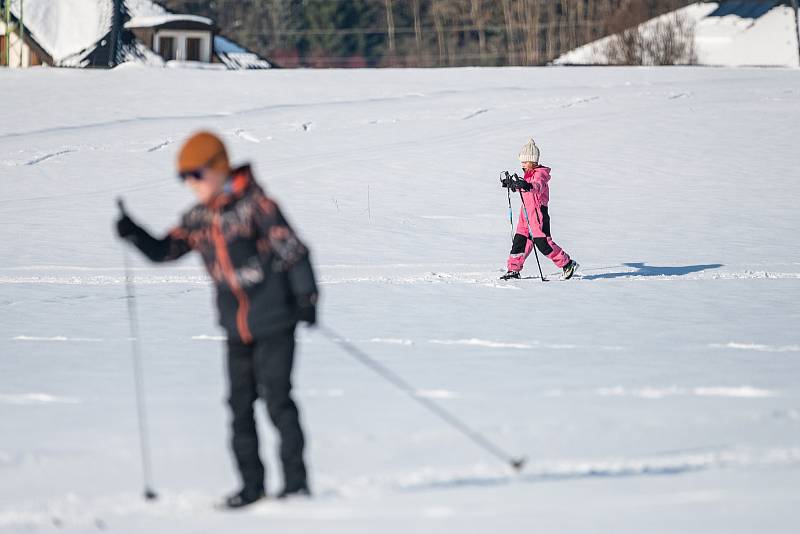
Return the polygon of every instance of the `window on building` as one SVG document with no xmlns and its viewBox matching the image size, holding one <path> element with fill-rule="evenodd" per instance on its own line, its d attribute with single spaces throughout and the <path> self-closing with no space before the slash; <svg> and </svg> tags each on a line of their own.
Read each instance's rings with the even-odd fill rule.
<svg viewBox="0 0 800 534">
<path fill-rule="evenodd" d="M 186 61 L 201 61 L 202 58 L 201 49 L 202 40 L 199 38 L 191 38 L 191 37 L 187 39 L 186 46 Z"/>
<path fill-rule="evenodd" d="M 176 41 L 174 37 L 169 37 L 163 36 L 159 38 L 159 53 L 165 61 L 173 60 L 177 59 L 176 52 Z"/>
</svg>

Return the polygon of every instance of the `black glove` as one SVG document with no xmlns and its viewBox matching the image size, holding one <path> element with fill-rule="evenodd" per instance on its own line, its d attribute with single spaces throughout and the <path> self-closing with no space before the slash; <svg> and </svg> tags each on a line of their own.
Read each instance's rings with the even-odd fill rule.
<svg viewBox="0 0 800 534">
<path fill-rule="evenodd" d="M 509 189 L 514 192 L 521 191 L 530 191 L 533 187 L 521 177 L 515 173 L 511 175 L 506 171 L 501 179 L 501 187 Z"/>
<path fill-rule="evenodd" d="M 131 239 L 137 232 L 139 228 L 127 214 L 123 214 L 116 222 L 116 227 L 117 233 L 121 238 L 126 239 Z"/>
<path fill-rule="evenodd" d="M 304 322 L 311 326 L 313 326 L 316 322 L 316 308 L 317 294 L 312 294 L 310 295 L 304 295 L 297 298 L 297 308 L 296 312 L 298 321 Z"/>
</svg>

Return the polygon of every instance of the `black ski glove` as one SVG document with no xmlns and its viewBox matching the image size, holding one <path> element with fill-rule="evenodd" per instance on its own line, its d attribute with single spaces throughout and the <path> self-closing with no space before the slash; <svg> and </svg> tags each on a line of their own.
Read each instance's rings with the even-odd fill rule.
<svg viewBox="0 0 800 534">
<path fill-rule="evenodd" d="M 124 239 L 131 240 L 137 233 L 140 228 L 133 221 L 127 214 L 123 214 L 116 222 L 116 227 L 117 233 L 120 237 Z"/>
<path fill-rule="evenodd" d="M 313 326 L 316 322 L 316 308 L 317 294 L 312 294 L 310 295 L 305 295 L 297 297 L 296 301 L 297 303 L 297 318 L 299 321 L 307 323 L 309 326 Z"/>
</svg>

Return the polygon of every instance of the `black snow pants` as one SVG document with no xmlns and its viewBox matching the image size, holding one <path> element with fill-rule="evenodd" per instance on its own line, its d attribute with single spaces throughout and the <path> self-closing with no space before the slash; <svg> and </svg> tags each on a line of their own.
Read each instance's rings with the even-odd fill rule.
<svg viewBox="0 0 800 534">
<path fill-rule="evenodd" d="M 303 458 L 304 438 L 299 422 L 298 410 L 291 396 L 291 374 L 295 349 L 294 326 L 247 344 L 232 340 L 228 340 L 229 405 L 232 411 L 232 448 L 245 488 L 249 490 L 259 490 L 265 487 L 265 468 L 259 456 L 259 448 L 254 411 L 254 403 L 259 397 L 265 401 L 270 419 L 278 431 L 280 439 L 280 457 L 283 469 L 285 488 L 291 491 L 306 485 L 306 471 Z"/>
</svg>

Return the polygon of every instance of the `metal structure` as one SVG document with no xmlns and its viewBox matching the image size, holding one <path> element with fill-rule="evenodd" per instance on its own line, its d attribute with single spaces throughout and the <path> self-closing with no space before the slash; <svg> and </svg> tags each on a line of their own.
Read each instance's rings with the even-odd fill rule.
<svg viewBox="0 0 800 534">
<path fill-rule="evenodd" d="M 16 24 L 12 23 L 11 4 L 12 0 L 3 0 L 5 30 L 4 37 L 4 44 L 2 52 L 5 59 L 4 66 L 11 67 L 11 36 L 15 29 L 18 30 L 18 40 L 20 44 L 19 59 L 19 67 L 24 66 L 24 52 L 25 48 L 24 43 L 24 0 L 19 0 L 19 15 Z"/>
<path fill-rule="evenodd" d="M 4 51 L 4 55 L 6 62 L 6 66 L 10 66 L 10 37 L 11 33 L 10 16 L 10 0 L 4 0 L 5 16 L 5 30 Z"/>
<path fill-rule="evenodd" d="M 798 14 L 798 0 L 792 0 L 792 5 L 794 9 L 795 17 L 795 21 L 796 37 L 798 49 L 798 65 L 800 68 L 800 17 Z"/>
</svg>

